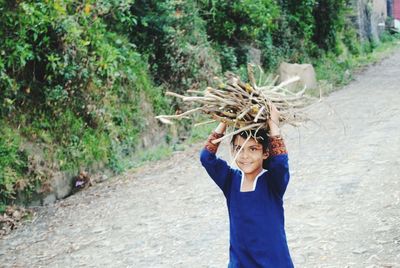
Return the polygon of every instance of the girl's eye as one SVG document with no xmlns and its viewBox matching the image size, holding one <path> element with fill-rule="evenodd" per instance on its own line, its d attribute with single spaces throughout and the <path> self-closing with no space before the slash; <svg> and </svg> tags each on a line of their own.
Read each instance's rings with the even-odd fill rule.
<svg viewBox="0 0 400 268">
<path fill-rule="evenodd" d="M 250 148 L 250 152 L 251 150 L 252 152 L 257 151 L 257 148 Z"/>
</svg>

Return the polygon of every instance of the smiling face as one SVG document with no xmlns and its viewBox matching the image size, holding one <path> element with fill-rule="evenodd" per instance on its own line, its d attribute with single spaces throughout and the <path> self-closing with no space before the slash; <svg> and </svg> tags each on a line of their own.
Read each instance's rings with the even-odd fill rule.
<svg viewBox="0 0 400 268">
<path fill-rule="evenodd" d="M 235 157 L 239 153 L 236 159 L 236 163 L 239 168 L 243 171 L 248 179 L 253 179 L 262 171 L 263 167 L 263 160 L 267 159 L 268 155 L 267 151 L 263 149 L 263 145 L 255 140 L 254 138 L 250 138 L 246 143 L 246 139 L 239 135 L 234 138 L 232 147 L 232 152 Z"/>
</svg>

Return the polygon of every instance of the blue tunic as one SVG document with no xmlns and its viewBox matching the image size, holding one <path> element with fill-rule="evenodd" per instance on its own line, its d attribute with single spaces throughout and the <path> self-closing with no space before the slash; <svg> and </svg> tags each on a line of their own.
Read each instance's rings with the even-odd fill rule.
<svg viewBox="0 0 400 268">
<path fill-rule="evenodd" d="M 248 192 L 240 192 L 243 173 L 240 170 L 231 168 L 226 162 L 207 150 L 203 149 L 200 156 L 201 162 L 210 176 L 223 192 L 226 198 L 229 215 L 230 225 L 230 253 L 229 268 L 250 268 L 254 267 L 271 268 L 290 268 L 294 267 L 289 253 L 284 226 L 284 221 L 283 196 L 289 180 L 288 158 L 287 154 L 283 154 L 269 157 L 268 164 L 268 170 L 264 170 L 256 179 L 256 186 L 254 191 Z"/>
</svg>

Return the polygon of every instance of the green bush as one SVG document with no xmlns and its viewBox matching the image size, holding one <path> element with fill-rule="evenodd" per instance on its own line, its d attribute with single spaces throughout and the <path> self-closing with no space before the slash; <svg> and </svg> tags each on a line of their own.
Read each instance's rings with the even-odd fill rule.
<svg viewBox="0 0 400 268">
<path fill-rule="evenodd" d="M 318 47 L 326 51 L 332 51 L 338 54 L 336 50 L 339 35 L 342 31 L 345 24 L 345 19 L 349 10 L 349 1 L 343 0 L 326 0 L 324 1 L 319 1 L 315 8 L 313 13 L 316 22 L 314 31 L 313 40 Z"/>
<path fill-rule="evenodd" d="M 154 79 L 159 85 L 164 85 L 170 89 L 177 92 L 181 92 L 187 89 L 194 84 L 199 83 L 205 84 L 209 81 L 211 77 L 219 72 L 219 66 L 218 57 L 208 42 L 205 30 L 205 24 L 198 14 L 198 9 L 195 1 L 156 0 L 137 0 L 132 7 L 132 12 L 137 18 L 137 25 L 128 30 L 128 34 L 131 41 L 137 45 L 139 51 L 143 54 L 147 56 Z"/>
<path fill-rule="evenodd" d="M 199 1 L 200 14 L 206 23 L 207 34 L 210 36 L 211 40 L 215 43 L 221 58 L 222 70 L 234 70 L 247 63 L 247 45 L 259 47 L 263 47 L 263 37 L 276 30 L 277 26 L 276 22 L 281 14 L 280 9 L 276 2 L 268 0 L 248 1 Z"/>
<path fill-rule="evenodd" d="M 4 121 L 0 121 L 1 128 L 0 129 L 0 206 L 7 204 L 14 198 L 17 191 L 20 190 L 26 191 L 34 187 L 33 182 L 28 180 L 23 179 L 24 175 L 27 171 L 28 159 L 26 153 L 20 149 L 21 140 L 18 135 L 15 135 L 14 130 L 8 126 Z"/>
<path fill-rule="evenodd" d="M 140 133 L 144 131 L 146 118 L 154 113 L 160 113 L 168 108 L 167 103 L 162 95 L 162 88 L 154 86 L 151 78 L 148 73 L 148 65 L 126 34 L 126 26 L 133 27 L 137 21 L 131 11 L 133 1 L 125 0 L 80 2 L 74 0 L 54 1 L 0 1 L 0 116 L 13 128 L 20 128 L 15 139 L 26 139 L 30 142 L 44 144 L 46 161 L 56 163 L 61 170 L 77 170 L 81 167 L 89 167 L 97 163 L 103 163 L 113 168 L 118 165 L 113 161 L 119 153 L 125 156 L 132 153 L 138 145 Z M 25 174 L 14 142 L 10 139 L 2 140 L 3 153 L 9 162 L 2 165 L 1 197 L 9 200 L 13 198 L 17 180 Z M 147 100 L 153 109 L 144 114 L 141 106 Z"/>
</svg>

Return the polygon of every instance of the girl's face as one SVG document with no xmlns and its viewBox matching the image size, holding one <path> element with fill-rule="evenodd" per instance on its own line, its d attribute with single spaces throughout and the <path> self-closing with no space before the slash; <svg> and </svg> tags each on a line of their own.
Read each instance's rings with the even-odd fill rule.
<svg viewBox="0 0 400 268">
<path fill-rule="evenodd" d="M 253 177 L 257 176 L 262 169 L 263 161 L 267 159 L 268 155 L 267 151 L 264 151 L 262 144 L 257 142 L 254 138 L 250 138 L 246 143 L 246 139 L 237 134 L 233 143 L 233 153 L 235 157 L 239 153 L 236 159 L 236 163 L 239 168 L 247 175 Z"/>
</svg>

